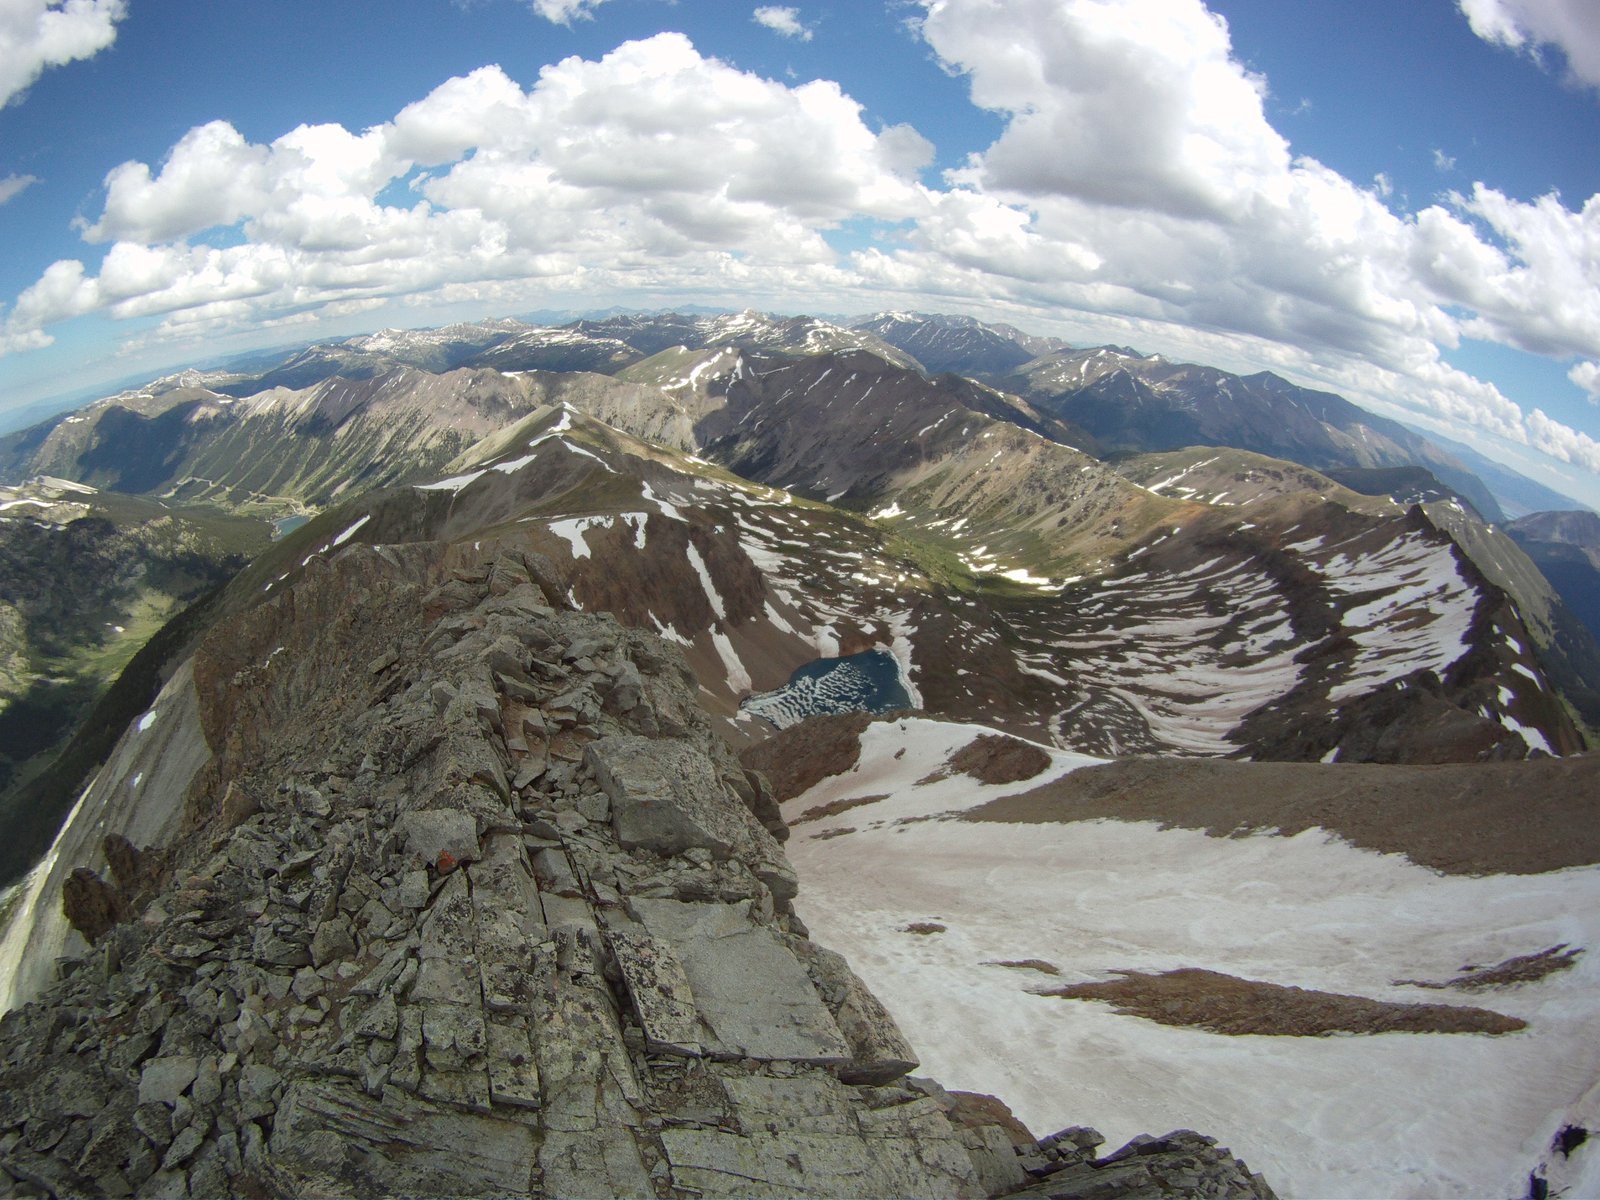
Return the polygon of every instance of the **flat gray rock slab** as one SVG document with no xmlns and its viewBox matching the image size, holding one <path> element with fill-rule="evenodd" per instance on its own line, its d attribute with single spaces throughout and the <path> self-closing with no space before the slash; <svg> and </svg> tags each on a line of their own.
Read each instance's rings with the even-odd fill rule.
<svg viewBox="0 0 1600 1200">
<path fill-rule="evenodd" d="M 785 1079 L 761 1075 L 731 1075 L 722 1080 L 729 1107 L 743 1133 L 769 1132 L 774 1127 L 797 1132 L 855 1136 L 862 1130 L 857 1120 L 858 1098 L 836 1079 L 825 1072 L 813 1072 Z"/>
<path fill-rule="evenodd" d="M 172 1107 L 196 1078 L 199 1064 L 195 1057 L 182 1056 L 151 1059 L 144 1065 L 141 1075 L 139 1089 L 139 1103 L 162 1102 Z"/>
<path fill-rule="evenodd" d="M 660 1132 L 676 1186 L 690 1188 L 705 1196 L 771 1197 L 916 1196 L 930 1200 L 978 1195 L 976 1178 L 958 1143 L 952 1138 L 913 1143 L 916 1156 L 882 1153 L 882 1147 L 860 1137 L 785 1131 L 743 1135 L 712 1129 L 668 1128 Z"/>
<path fill-rule="evenodd" d="M 611 931 L 607 937 L 624 979 L 651 1052 L 695 1056 L 701 1054 L 703 1035 L 693 992 L 684 968 L 667 945 L 645 934 Z"/>
<path fill-rule="evenodd" d="M 650 1176 L 646 1173 L 635 1142 L 629 1130 L 620 1126 L 606 1126 L 595 1131 L 575 1134 L 553 1129 L 545 1134 L 539 1157 L 545 1195 L 556 1197 L 653 1197 L 655 1192 Z"/>
<path fill-rule="evenodd" d="M 710 759 L 684 741 L 623 735 L 602 738 L 586 747 L 586 760 L 611 802 L 611 824 L 623 848 L 645 848 L 668 856 L 698 847 L 724 858 L 749 841 L 745 810 L 728 794 Z"/>
<path fill-rule="evenodd" d="M 540 1080 L 527 1029 L 520 1026 L 501 1024 L 492 1021 L 487 1025 L 488 1043 L 488 1068 L 491 1097 L 494 1103 L 537 1109 L 541 1106 Z"/>
<path fill-rule="evenodd" d="M 291 1087 L 280 1107 L 270 1145 L 272 1158 L 307 1178 L 322 1172 L 341 1178 L 341 1190 L 443 1196 L 526 1195 L 530 1190 L 530 1170 L 539 1146 L 533 1130 L 523 1124 L 441 1108 L 390 1087 L 381 1100 L 365 1095 L 359 1088 L 330 1082 L 302 1082 Z M 350 1171 L 366 1175 L 363 1185 L 352 1187 Z M 355 1147 L 367 1149 L 367 1154 L 351 1155 Z"/>
<path fill-rule="evenodd" d="M 420 921 L 421 944 L 418 954 L 421 959 L 441 958 L 463 963 L 474 957 L 476 949 L 476 932 L 475 912 L 466 873 L 458 871 L 449 876 Z"/>
<path fill-rule="evenodd" d="M 919 1067 L 918 1060 L 890 1014 L 853 971 L 841 955 L 811 943 L 803 943 L 800 952 L 807 960 L 812 976 L 831 999 L 831 1009 L 838 1025 L 852 1049 L 853 1060 L 840 1069 L 840 1078 L 849 1083 L 868 1084 L 886 1084 L 900 1078 Z"/>
<path fill-rule="evenodd" d="M 682 965 L 699 1014 L 715 1038 L 708 1050 L 718 1055 L 831 1064 L 845 1063 L 852 1052 L 802 966 L 769 928 L 752 921 L 748 904 L 690 903 L 675 900 L 634 898 L 629 901 L 630 911 L 656 941 L 664 943 Z"/>
</svg>

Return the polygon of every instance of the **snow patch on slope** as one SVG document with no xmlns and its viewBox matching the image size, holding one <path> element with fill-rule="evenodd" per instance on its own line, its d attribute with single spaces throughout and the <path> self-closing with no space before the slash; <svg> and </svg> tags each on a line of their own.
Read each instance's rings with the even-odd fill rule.
<svg viewBox="0 0 1600 1200">
<path fill-rule="evenodd" d="M 985 786 L 963 776 L 919 787 L 916 780 L 983 729 L 910 718 L 868 727 L 858 765 L 783 806 L 788 820 L 831 801 L 888 793 L 887 799 L 796 826 L 786 849 L 807 886 L 795 905 L 819 941 L 841 951 L 894 1014 L 930 1073 L 947 1086 L 1001 1095 L 1035 1131 L 1082 1123 L 1099 1128 L 1113 1145 L 1149 1128 L 1196 1127 L 1220 1138 L 1287 1196 L 1523 1195 L 1527 1174 L 1574 1103 L 1600 1076 L 1600 957 L 1591 950 L 1574 968 L 1517 988 L 1467 997 L 1394 985 L 1396 978 L 1452 978 L 1466 961 L 1491 963 L 1563 942 L 1585 948 L 1600 945 L 1600 867 L 1514 877 L 1442 876 L 1395 856 L 1356 849 L 1315 829 L 1293 837 L 1216 838 L 1148 823 L 998 824 L 916 819 L 1023 791 L 1092 760 L 1055 751 L 1050 774 L 1017 785 Z M 1251 979 L 1405 1001 L 1477 1003 L 1530 1021 L 1528 1031 L 1505 1037 L 1395 1034 L 1317 1038 L 1229 1037 L 1117 1015 L 1107 1006 L 1037 996 L 1030 989 L 1107 977 L 1115 969 L 1167 970 L 1201 966 Z M 1059 978 L 991 964 L 1029 958 L 1055 964 Z M 946 932 L 921 937 L 904 931 L 914 921 L 938 922 Z"/>
</svg>

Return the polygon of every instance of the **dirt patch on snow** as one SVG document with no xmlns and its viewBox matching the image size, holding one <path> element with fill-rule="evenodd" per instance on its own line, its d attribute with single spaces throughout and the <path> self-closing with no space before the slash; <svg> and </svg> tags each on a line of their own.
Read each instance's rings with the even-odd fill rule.
<svg viewBox="0 0 1600 1200">
<path fill-rule="evenodd" d="M 981 964 L 1021 970 L 1029 970 L 1052 976 L 1059 976 L 1061 972 L 1057 966 L 1044 960 L 1036 959 L 1024 960 L 989 960 Z"/>
<path fill-rule="evenodd" d="M 1572 967 L 1583 951 L 1579 949 L 1568 949 L 1565 943 L 1536 953 L 1509 958 L 1493 966 L 1465 965 L 1458 976 L 1447 981 L 1395 980 L 1396 985 L 1409 985 L 1423 988 L 1477 991 L 1538 981 L 1554 973 Z"/>
<path fill-rule="evenodd" d="M 1135 758 L 1079 769 L 1056 781 L 1021 794 L 1001 798 L 961 814 L 960 820 L 1018 823 L 1062 823 L 1095 819 L 1153 821 L 1222 836 L 1268 831 L 1288 836 L 1319 826 L 1365 849 L 1400 854 L 1440 872 L 1463 874 L 1532 874 L 1600 862 L 1600 756 L 1588 755 L 1557 759 L 1429 766 L 1242 762 L 1217 760 Z"/>
<path fill-rule="evenodd" d="M 1050 755 L 1041 747 L 1007 735 L 985 734 L 979 736 L 953 754 L 943 767 L 918 782 L 931 783 L 958 773 L 965 774 L 984 784 L 1007 784 L 1034 778 L 1050 766 Z"/>
<path fill-rule="evenodd" d="M 920 921 L 911 923 L 903 927 L 901 931 L 919 935 L 930 935 L 945 932 L 947 927 L 941 923 Z"/>
<path fill-rule="evenodd" d="M 1439 1004 L 1399 1003 L 1255 981 L 1197 968 L 1187 968 L 1156 974 L 1119 970 L 1119 979 L 1070 985 L 1038 993 L 1045 996 L 1109 1002 L 1119 1014 L 1140 1016 L 1166 1025 L 1198 1028 L 1225 1035 L 1324 1036 L 1338 1033 L 1371 1034 L 1391 1032 L 1504 1034 L 1526 1028 L 1523 1020 L 1480 1008 Z"/>
<path fill-rule="evenodd" d="M 850 826 L 841 826 L 810 834 L 811 840 L 826 840 L 855 833 L 858 829 Z"/>
<path fill-rule="evenodd" d="M 740 752 L 740 760 L 746 768 L 761 771 L 766 775 L 779 803 L 794 798 L 824 779 L 850 771 L 859 760 L 861 735 L 873 719 L 868 713 L 862 712 L 812 717 Z"/>
<path fill-rule="evenodd" d="M 876 803 L 889 798 L 889 793 L 841 799 L 808 808 L 788 824 L 794 826 L 830 817 L 860 807 Z"/>
</svg>

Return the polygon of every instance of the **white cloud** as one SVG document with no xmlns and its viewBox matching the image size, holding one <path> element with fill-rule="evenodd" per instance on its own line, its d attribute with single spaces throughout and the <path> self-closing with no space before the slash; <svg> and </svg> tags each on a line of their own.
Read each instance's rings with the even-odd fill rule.
<svg viewBox="0 0 1600 1200">
<path fill-rule="evenodd" d="M 148 165 L 128 161 L 110 171 L 105 181 L 107 196 L 101 218 L 84 229 L 86 239 L 97 242 L 124 238 L 145 243 L 192 236 L 214 226 L 233 224 L 255 208 L 264 197 L 266 150 L 248 145 L 240 134 L 226 122 L 216 121 L 191 129 L 171 150 L 158 177 L 153 178 Z"/>
<path fill-rule="evenodd" d="M 1535 408 L 1526 418 L 1531 443 L 1536 449 L 1560 461 L 1600 474 L 1600 443 L 1586 434 L 1549 418 L 1541 409 Z"/>
<path fill-rule="evenodd" d="M 593 11 L 607 0 L 529 0 L 530 6 L 536 14 L 558 24 L 569 25 L 574 18 L 592 19 Z"/>
<path fill-rule="evenodd" d="M 1441 148 L 1433 148 L 1432 153 L 1432 158 L 1435 169 L 1443 173 L 1453 172 L 1456 167 L 1456 157 L 1446 154 Z"/>
<path fill-rule="evenodd" d="M 0 107 L 4 107 L 39 77 L 44 69 L 91 57 L 112 44 L 116 35 L 116 22 L 126 14 L 126 0 L 0 0 Z"/>
<path fill-rule="evenodd" d="M 861 217 L 900 222 L 926 212 L 931 202 L 916 178 L 932 148 L 911 128 L 868 129 L 858 104 L 829 81 L 787 87 L 704 57 L 681 34 L 665 34 L 622 46 L 597 62 L 572 57 L 547 67 L 527 90 L 493 66 L 450 80 L 388 122 L 358 134 L 335 125 L 301 126 L 265 145 L 251 143 L 224 121 L 196 127 L 178 141 L 159 168 L 127 162 L 107 174 L 104 209 L 82 228 L 87 241 L 111 243 L 96 274 L 81 261 L 58 262 L 19 298 L 6 320 L 10 346 L 27 347 L 51 324 L 97 310 L 122 318 L 165 314 L 165 332 L 180 337 L 376 297 L 449 297 L 474 288 L 481 294 L 651 281 L 716 287 L 837 281 L 841 276 L 823 232 Z M 393 202 L 395 183 L 409 183 L 405 200 Z"/>
<path fill-rule="evenodd" d="M 1600 88 L 1600 23 L 1593 0 L 1456 0 L 1475 34 L 1486 41 L 1526 53 L 1540 61 L 1543 47 L 1555 47 L 1564 54 L 1571 77 L 1585 85 Z"/>
<path fill-rule="evenodd" d="M 0 205 L 7 203 L 29 187 L 39 182 L 38 178 L 30 174 L 26 175 L 13 174 L 0 179 Z"/>
<path fill-rule="evenodd" d="M 1586 393 L 1587 397 L 1591 403 L 1600 403 L 1600 363 L 1585 360 L 1577 363 L 1568 371 L 1568 379 Z"/>
<path fill-rule="evenodd" d="M 798 9 L 792 6 L 766 5 L 755 8 L 752 19 L 757 23 L 783 36 L 809 42 L 813 36 L 813 31 L 801 22 Z"/>
<path fill-rule="evenodd" d="M 1477 183 L 1470 198 L 1457 199 L 1459 211 L 1484 223 L 1507 249 L 1504 254 L 1456 219 L 1432 208 L 1418 217 L 1419 242 L 1426 241 L 1433 224 L 1450 223 L 1459 248 L 1455 256 L 1456 276 L 1439 290 L 1446 301 L 1471 306 L 1478 315 L 1463 324 L 1463 332 L 1547 355 L 1600 355 L 1600 196 L 1591 197 L 1579 211 L 1569 210 L 1554 193 L 1527 203 L 1513 200 L 1496 190 Z M 1441 277 L 1424 270 L 1424 278 L 1436 283 Z"/>
<path fill-rule="evenodd" d="M 1009 117 L 1003 136 L 973 163 L 965 182 L 1028 197 L 1061 196 L 1189 218 L 1225 219 L 1258 198 L 1263 185 L 1282 179 L 1289 166 L 1288 144 L 1267 124 L 1262 107 L 1264 83 L 1230 59 L 1226 22 L 1191 0 L 1015 0 L 998 21 L 993 5 L 965 0 L 932 0 L 922 24 L 924 35 L 943 60 L 968 75 L 975 103 Z"/>
</svg>

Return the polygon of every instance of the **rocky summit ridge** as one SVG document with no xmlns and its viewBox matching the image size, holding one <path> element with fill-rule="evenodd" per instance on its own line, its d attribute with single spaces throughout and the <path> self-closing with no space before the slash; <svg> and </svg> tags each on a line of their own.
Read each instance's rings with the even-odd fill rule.
<svg viewBox="0 0 1600 1200">
<path fill-rule="evenodd" d="M 68 877 L 75 957 L 0 1022 L 0 1195 L 1073 1196 L 1270 1196 L 1265 1184 L 1210 1140 L 1188 1132 L 1138 1140 L 1101 1159 L 1095 1132 L 1073 1128 L 1038 1142 L 993 1098 L 955 1095 L 911 1075 L 917 1059 L 887 1012 L 839 956 L 813 942 L 791 907 L 798 883 L 781 846 L 787 832 L 763 777 L 745 770 L 713 730 L 679 652 L 653 635 L 572 610 L 547 561 L 493 543 L 352 545 L 311 565 L 291 587 L 214 627 L 147 715 L 134 723 L 69 825 L 51 886 Z M 160 789 L 142 795 L 144 829 L 165 805 L 164 845 L 136 851 L 117 798 L 147 788 L 138 742 L 159 730 L 168 749 Z M 36 960 L 54 949 L 46 930 L 28 952 Z M 110 834 L 94 857 L 86 853 L 88 831 Z"/>
</svg>

